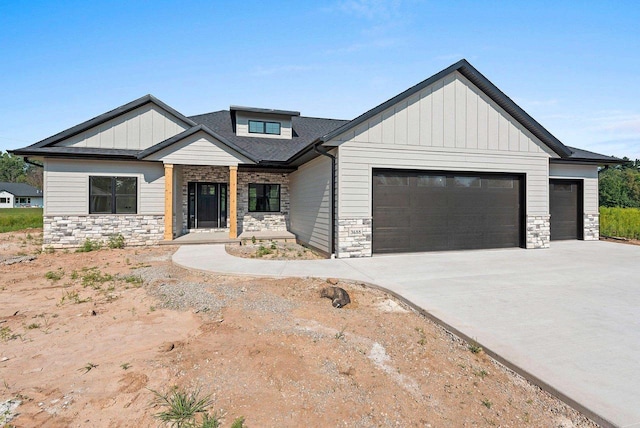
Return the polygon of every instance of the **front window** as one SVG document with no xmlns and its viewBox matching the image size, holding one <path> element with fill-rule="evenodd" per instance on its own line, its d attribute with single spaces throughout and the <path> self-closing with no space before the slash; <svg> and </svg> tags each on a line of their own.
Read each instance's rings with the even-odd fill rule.
<svg viewBox="0 0 640 428">
<path fill-rule="evenodd" d="M 248 124 L 249 126 L 249 133 L 254 133 L 276 135 L 281 135 L 281 124 L 278 122 L 270 122 L 249 120 Z"/>
<path fill-rule="evenodd" d="M 2 197 L 1 199 L 0 197 L 0 203 L 9 203 L 9 198 Z"/>
<path fill-rule="evenodd" d="M 249 184 L 249 212 L 280 212 L 280 184 Z"/>
<path fill-rule="evenodd" d="M 89 214 L 133 214 L 137 213 L 137 177 L 121 177 L 91 176 L 89 183 L 89 199 L 90 197 L 89 210 Z"/>
<path fill-rule="evenodd" d="M 18 200 L 18 204 L 29 204 L 31 203 L 31 199 L 26 197 L 20 197 L 16 199 Z"/>
</svg>

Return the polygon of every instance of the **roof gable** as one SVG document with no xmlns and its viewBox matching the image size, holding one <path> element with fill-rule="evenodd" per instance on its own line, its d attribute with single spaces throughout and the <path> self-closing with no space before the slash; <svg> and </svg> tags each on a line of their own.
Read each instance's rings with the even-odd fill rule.
<svg viewBox="0 0 640 428">
<path fill-rule="evenodd" d="M 242 163 L 256 163 L 252 155 L 203 125 L 198 125 L 140 152 L 136 157 L 141 160 L 165 160 L 169 163 L 184 163 L 208 165 L 226 165 Z"/>
<path fill-rule="evenodd" d="M 464 59 L 456 63 L 381 104 L 331 132 L 319 139 L 319 142 L 327 142 L 345 133 L 353 130 L 370 119 L 444 78 L 451 74 L 458 72 L 472 83 L 481 91 L 501 108 L 510 115 L 528 131 L 561 157 L 570 157 L 572 153 L 570 149 L 559 141 L 515 103 L 465 60 Z"/>
<path fill-rule="evenodd" d="M 193 121 L 153 96 L 151 95 L 145 95 L 145 96 L 121 106 L 115 109 L 84 122 L 41 141 L 20 150 L 35 149 L 49 147 L 70 139 L 84 132 L 89 131 L 117 118 L 131 112 L 144 106 L 151 105 L 170 116 L 183 123 L 188 127 L 197 125 Z M 123 147 L 104 147 L 107 148 L 121 148 L 126 149 Z"/>
</svg>

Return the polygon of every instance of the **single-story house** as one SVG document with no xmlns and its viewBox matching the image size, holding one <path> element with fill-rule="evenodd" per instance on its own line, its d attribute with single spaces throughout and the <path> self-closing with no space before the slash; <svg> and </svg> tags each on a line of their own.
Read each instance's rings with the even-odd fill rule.
<svg viewBox="0 0 640 428">
<path fill-rule="evenodd" d="M 18 183 L 0 182 L 0 208 L 9 208 L 36 207 L 38 208 L 43 207 L 43 191 L 25 183 Z"/>
<path fill-rule="evenodd" d="M 339 257 L 366 257 L 376 253 L 506 247 L 547 248 L 554 239 L 599 239 L 598 194 L 598 165 L 617 163 L 618 159 L 564 145 L 470 64 L 463 59 L 350 121 L 306 117 L 295 111 L 233 106 L 226 110 L 187 117 L 150 94 L 13 153 L 43 162 L 45 184 L 44 245 L 59 247 L 79 246 L 86 238 L 107 239 L 111 234 L 122 233 L 128 245 L 153 244 L 203 230 L 224 230 L 232 238 L 268 231 L 290 231 L 300 243 Z"/>
</svg>

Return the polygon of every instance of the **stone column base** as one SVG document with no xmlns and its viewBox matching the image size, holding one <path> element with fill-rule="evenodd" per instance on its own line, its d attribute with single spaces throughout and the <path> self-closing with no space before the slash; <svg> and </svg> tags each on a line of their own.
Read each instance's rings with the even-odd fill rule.
<svg viewBox="0 0 640 428">
<path fill-rule="evenodd" d="M 584 241 L 590 241 L 599 240 L 599 214 L 598 213 L 594 214 L 583 214 L 583 230 L 584 228 L 583 236 Z"/>
<path fill-rule="evenodd" d="M 546 248 L 550 248 L 550 218 L 549 214 L 544 216 L 527 216 L 526 233 L 526 249 Z"/>
<path fill-rule="evenodd" d="M 337 257 L 341 258 L 371 257 L 372 253 L 371 241 L 372 235 L 372 222 L 370 217 L 364 218 L 342 218 L 338 219 L 338 230 Z"/>
</svg>

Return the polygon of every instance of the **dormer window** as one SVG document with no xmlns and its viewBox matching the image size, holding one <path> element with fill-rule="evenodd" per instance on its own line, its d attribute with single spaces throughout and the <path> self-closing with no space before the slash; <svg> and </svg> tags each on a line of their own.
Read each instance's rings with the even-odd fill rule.
<svg viewBox="0 0 640 428">
<path fill-rule="evenodd" d="M 281 135 L 281 123 L 277 122 L 269 122 L 263 121 L 249 120 L 248 123 L 249 133 L 265 134 L 276 135 Z"/>
</svg>

